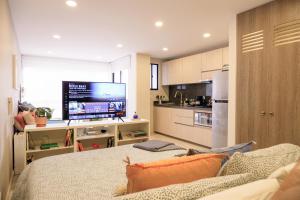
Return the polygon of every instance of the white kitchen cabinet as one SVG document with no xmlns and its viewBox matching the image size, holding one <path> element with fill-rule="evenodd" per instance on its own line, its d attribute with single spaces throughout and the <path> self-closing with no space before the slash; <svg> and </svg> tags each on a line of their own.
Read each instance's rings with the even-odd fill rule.
<svg viewBox="0 0 300 200">
<path fill-rule="evenodd" d="M 222 66 L 227 65 L 229 65 L 229 47 L 226 47 L 222 49 Z"/>
<path fill-rule="evenodd" d="M 171 108 L 161 107 L 154 107 L 154 131 L 166 134 L 170 134 L 172 132 L 172 128 L 171 124 L 173 123 L 172 120 L 172 110 Z"/>
<path fill-rule="evenodd" d="M 177 59 L 169 61 L 163 63 L 163 85 L 172 85 L 181 84 L 182 82 L 182 59 Z"/>
<path fill-rule="evenodd" d="M 206 52 L 202 54 L 202 72 L 205 71 L 210 71 L 217 70 L 222 68 L 222 48 L 220 49 L 218 49 L 211 51 Z"/>
<path fill-rule="evenodd" d="M 215 70 L 213 71 L 205 71 L 201 73 L 201 80 L 204 81 L 208 81 L 213 80 L 213 77 L 216 72 L 220 71 L 222 70 Z"/>
<path fill-rule="evenodd" d="M 163 64 L 162 62 L 162 85 L 169 85 L 168 72 L 169 74 L 168 69 L 168 62 L 164 62 Z"/>
<path fill-rule="evenodd" d="M 172 108 L 160 107 L 156 106 L 154 109 L 154 131 L 168 135 L 174 137 L 188 141 L 202 145 L 210 147 L 212 138 L 212 132 L 211 128 L 207 127 L 198 126 L 194 126 L 194 110 L 184 109 Z"/>
<path fill-rule="evenodd" d="M 201 80 L 202 62 L 202 54 L 197 54 L 195 55 L 182 58 L 182 83 L 185 84 L 192 83 L 196 83 L 200 81 Z"/>
<path fill-rule="evenodd" d="M 201 82 L 199 81 L 204 80 L 211 80 L 213 75 L 216 71 L 221 70 L 223 66 L 229 64 L 229 52 L 228 47 L 224 47 L 226 48 L 222 48 L 207 52 L 190 56 L 185 57 L 165 62 L 162 65 L 162 84 L 165 85 L 188 84 Z"/>
</svg>

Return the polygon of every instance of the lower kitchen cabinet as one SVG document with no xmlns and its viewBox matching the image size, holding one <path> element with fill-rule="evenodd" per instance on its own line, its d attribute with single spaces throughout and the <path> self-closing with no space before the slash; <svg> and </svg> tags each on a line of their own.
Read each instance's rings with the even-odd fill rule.
<svg viewBox="0 0 300 200">
<path fill-rule="evenodd" d="M 195 143 L 206 146 L 211 147 L 212 139 L 212 130 L 210 127 L 198 126 L 193 125 L 194 118 L 194 114 L 193 110 L 182 109 L 174 108 L 160 107 L 156 106 L 154 109 L 154 131 L 160 133 Z"/>
</svg>

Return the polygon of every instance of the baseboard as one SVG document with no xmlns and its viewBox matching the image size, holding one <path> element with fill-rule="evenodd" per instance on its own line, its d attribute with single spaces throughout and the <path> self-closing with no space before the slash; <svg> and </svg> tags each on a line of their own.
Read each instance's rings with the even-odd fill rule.
<svg viewBox="0 0 300 200">
<path fill-rule="evenodd" d="M 6 194 L 5 200 L 10 200 L 11 198 L 11 188 L 14 177 L 14 172 L 13 170 L 11 176 L 8 187 Z"/>
</svg>

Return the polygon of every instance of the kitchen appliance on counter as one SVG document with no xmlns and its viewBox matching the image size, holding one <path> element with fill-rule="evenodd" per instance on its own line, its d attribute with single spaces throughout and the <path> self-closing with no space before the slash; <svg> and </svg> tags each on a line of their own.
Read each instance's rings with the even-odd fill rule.
<svg viewBox="0 0 300 200">
<path fill-rule="evenodd" d="M 196 97 L 195 106 L 207 107 L 211 107 L 212 106 L 211 103 L 211 96 L 198 96 Z"/>
<path fill-rule="evenodd" d="M 227 145 L 228 131 L 228 71 L 223 70 L 219 72 L 218 72 L 213 76 L 212 107 L 212 148 L 226 147 Z"/>
</svg>

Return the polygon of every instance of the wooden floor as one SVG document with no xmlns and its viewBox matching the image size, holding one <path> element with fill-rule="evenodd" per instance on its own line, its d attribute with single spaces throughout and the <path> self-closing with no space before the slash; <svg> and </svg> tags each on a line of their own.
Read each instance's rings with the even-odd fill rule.
<svg viewBox="0 0 300 200">
<path fill-rule="evenodd" d="M 150 139 L 155 140 L 160 140 L 164 141 L 171 142 L 177 145 L 187 149 L 192 148 L 192 149 L 203 150 L 208 149 L 202 146 L 191 143 L 181 140 L 175 138 L 169 137 L 168 136 L 156 133 L 152 133 L 150 137 Z M 16 180 L 17 182 L 18 175 L 15 175 L 13 179 L 11 187 L 10 196 L 15 188 Z M 10 199 L 9 197 L 8 199 Z"/>
</svg>

